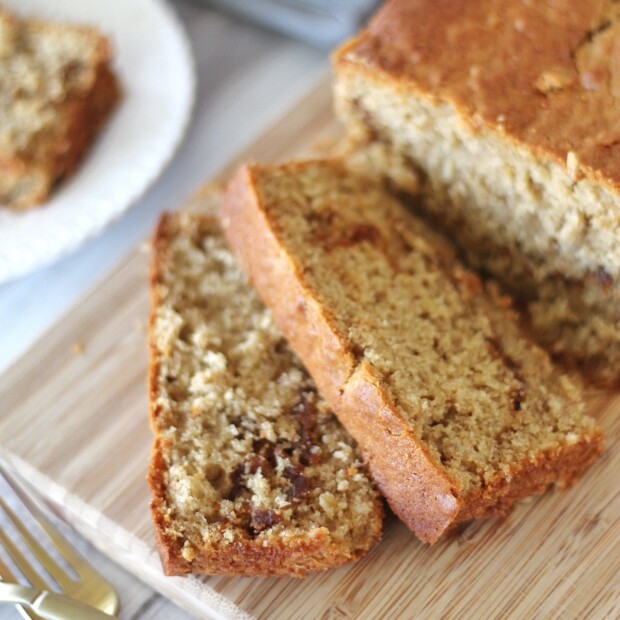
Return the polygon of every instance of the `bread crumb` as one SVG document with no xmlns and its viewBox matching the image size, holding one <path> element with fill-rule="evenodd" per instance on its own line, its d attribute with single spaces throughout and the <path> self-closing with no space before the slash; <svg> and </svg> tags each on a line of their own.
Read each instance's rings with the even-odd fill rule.
<svg viewBox="0 0 620 620">
<path fill-rule="evenodd" d="M 562 68 L 559 68 L 551 70 L 545 71 L 539 75 L 535 82 L 535 86 L 539 92 L 545 94 L 562 90 L 574 82 L 576 76 L 570 72 Z"/>
<path fill-rule="evenodd" d="M 346 480 L 340 480 L 337 485 L 337 490 L 341 492 L 347 491 L 349 488 L 349 482 Z"/>
<path fill-rule="evenodd" d="M 577 180 L 578 176 L 579 168 L 579 161 L 577 155 L 572 151 L 568 151 L 566 159 L 566 165 L 568 173 L 570 177 L 573 181 Z"/>
<path fill-rule="evenodd" d="M 181 554 L 185 560 L 189 562 L 193 561 L 193 560 L 196 556 L 196 551 L 192 545 L 187 542 L 186 542 L 181 552 Z"/>
<path fill-rule="evenodd" d="M 72 346 L 72 350 L 75 355 L 81 355 L 85 352 L 84 345 L 80 342 L 74 342 Z"/>
<path fill-rule="evenodd" d="M 335 516 L 337 512 L 338 504 L 337 500 L 331 492 L 323 492 L 319 497 L 319 502 L 321 507 L 325 512 L 327 516 L 331 518 Z"/>
</svg>

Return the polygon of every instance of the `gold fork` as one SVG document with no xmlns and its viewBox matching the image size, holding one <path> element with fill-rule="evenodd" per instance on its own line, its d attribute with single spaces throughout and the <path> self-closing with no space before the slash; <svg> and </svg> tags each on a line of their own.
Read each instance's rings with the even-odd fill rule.
<svg viewBox="0 0 620 620">
<path fill-rule="evenodd" d="M 109 618 L 118 611 L 118 597 L 112 586 L 69 546 L 49 520 L 41 512 L 18 484 L 8 476 L 6 471 L 0 465 L 0 474 L 30 513 L 50 542 L 64 559 L 75 575 L 71 575 L 56 559 L 51 556 L 30 532 L 4 500 L 0 497 L 0 507 L 21 537 L 24 543 L 53 581 L 47 579 L 31 563 L 5 531 L 0 526 L 0 542 L 17 567 L 29 583 L 29 588 L 22 586 L 7 565 L 0 558 L 0 592 L 8 598 L 13 593 L 13 602 L 23 602 L 16 607 L 25 619 L 63 617 L 63 609 L 67 611 L 66 617 L 83 618 Z M 76 609 L 69 610 L 74 601 L 78 601 Z M 34 613 L 31 609 L 37 609 L 38 613 Z M 60 596 L 53 591 L 59 592 L 64 596 Z"/>
</svg>

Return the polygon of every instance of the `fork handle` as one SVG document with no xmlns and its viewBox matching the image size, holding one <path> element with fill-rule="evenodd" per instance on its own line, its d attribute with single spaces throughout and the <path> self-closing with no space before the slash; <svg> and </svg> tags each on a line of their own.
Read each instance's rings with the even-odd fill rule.
<svg viewBox="0 0 620 620">
<path fill-rule="evenodd" d="M 66 596 L 52 592 L 35 590 L 35 589 L 19 585 L 0 582 L 0 602 L 5 602 L 19 604 L 27 607 L 34 611 L 42 618 L 50 620 L 68 620 L 76 618 L 83 620 L 111 620 L 117 618 L 92 607 L 83 604 Z"/>
</svg>

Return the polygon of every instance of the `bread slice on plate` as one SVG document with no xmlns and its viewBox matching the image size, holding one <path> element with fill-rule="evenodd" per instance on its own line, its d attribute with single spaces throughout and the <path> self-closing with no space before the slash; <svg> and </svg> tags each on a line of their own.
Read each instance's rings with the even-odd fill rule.
<svg viewBox="0 0 620 620">
<path fill-rule="evenodd" d="M 21 19 L 0 8 L 0 205 L 16 209 L 26 209 L 44 201 L 58 182 L 75 170 L 119 98 L 120 90 L 111 67 L 112 52 L 109 40 L 93 28 L 28 19 Z"/>
<path fill-rule="evenodd" d="M 156 434 L 148 480 L 153 492 L 152 511 L 160 553 L 166 574 L 201 573 L 227 575 L 302 575 L 339 566 L 362 556 L 379 539 L 382 525 L 382 500 L 367 475 L 354 443 L 327 406 L 296 356 L 291 352 L 256 293 L 248 287 L 224 241 L 217 218 L 212 215 L 163 215 L 153 239 L 150 394 L 152 428 Z"/>
<path fill-rule="evenodd" d="M 580 367 L 591 377 L 609 385 L 620 381 L 620 92 L 620 5 L 612 0 L 585 2 L 523 2 L 519 0 L 395 0 L 385 3 L 367 29 L 334 54 L 336 109 L 355 147 L 357 164 L 368 171 L 388 177 L 395 185 L 420 199 L 418 207 L 449 231 L 464 252 L 470 265 L 490 273 L 527 308 L 536 337 L 557 357 Z"/>
<path fill-rule="evenodd" d="M 551 484 L 568 485 L 584 471 L 602 450 L 602 433 L 585 414 L 579 390 L 551 364 L 545 352 L 529 342 L 521 332 L 505 298 L 491 285 L 485 286 L 460 263 L 451 244 L 410 213 L 380 185 L 350 172 L 338 161 L 311 161 L 272 166 L 251 165 L 241 168 L 231 183 L 222 202 L 222 221 L 227 238 L 266 304 L 272 309 L 275 323 L 305 364 L 324 397 L 359 444 L 373 476 L 395 513 L 424 541 L 433 542 L 454 525 L 475 518 L 505 513 L 517 499 L 542 492 Z"/>
</svg>

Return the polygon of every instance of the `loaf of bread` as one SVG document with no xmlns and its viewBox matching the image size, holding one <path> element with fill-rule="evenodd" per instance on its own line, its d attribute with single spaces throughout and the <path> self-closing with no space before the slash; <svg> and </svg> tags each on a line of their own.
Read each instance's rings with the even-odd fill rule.
<svg viewBox="0 0 620 620">
<path fill-rule="evenodd" d="M 337 161 L 311 161 L 272 166 L 251 165 L 241 169 L 231 183 L 222 202 L 222 221 L 227 238 L 265 303 L 272 309 L 275 322 L 307 367 L 321 393 L 360 446 L 373 477 L 394 511 L 423 541 L 433 542 L 458 522 L 504 513 L 520 498 L 542 492 L 552 483 L 567 485 L 585 470 L 602 449 L 602 433 L 584 412 L 579 390 L 551 364 L 545 352 L 524 338 L 506 300 L 491 283 L 485 286 L 460 264 L 451 245 L 412 214 L 378 184 L 349 172 Z"/>
<path fill-rule="evenodd" d="M 365 32 L 343 46 L 334 56 L 336 109 L 354 145 L 356 163 L 368 172 L 382 174 L 418 200 L 416 205 L 456 239 L 469 264 L 491 274 L 528 309 L 534 334 L 556 356 L 577 365 L 604 384 L 620 381 L 620 55 L 620 4 L 612 0 L 523 2 L 519 0 L 391 0 L 381 9 Z"/>
<path fill-rule="evenodd" d="M 119 97 L 119 87 L 110 67 L 111 48 L 107 39 L 92 28 L 44 22 L 32 19 L 21 20 L 0 8 L 0 204 L 14 209 L 25 209 L 45 201 L 53 188 L 60 180 L 74 171 Z"/>
<path fill-rule="evenodd" d="M 223 239 L 217 218 L 207 215 L 164 215 L 155 233 L 152 278 L 150 397 L 152 427 L 156 436 L 148 479 L 153 492 L 152 511 L 160 553 L 166 574 L 201 573 L 235 575 L 303 575 L 344 564 L 363 555 L 380 538 L 383 505 L 358 456 L 356 445 L 318 394 L 310 378 L 277 330 L 257 294 L 247 285 Z"/>
</svg>

